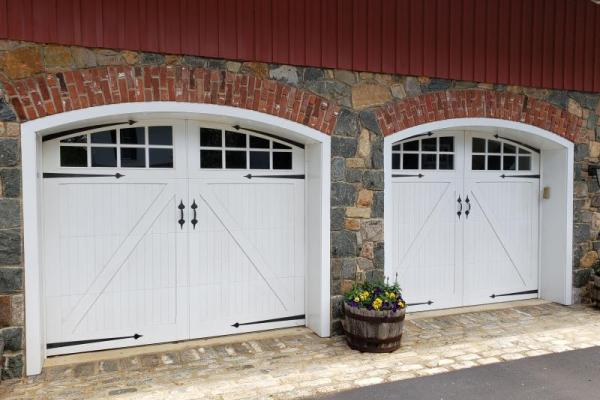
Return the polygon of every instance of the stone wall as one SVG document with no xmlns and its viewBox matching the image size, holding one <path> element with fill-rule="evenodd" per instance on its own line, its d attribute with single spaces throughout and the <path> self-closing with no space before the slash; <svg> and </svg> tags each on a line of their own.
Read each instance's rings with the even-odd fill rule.
<svg viewBox="0 0 600 400">
<path fill-rule="evenodd" d="M 23 329 L 23 293 L 20 162 L 19 157 L 19 122 L 66 110 L 116 102 L 165 100 L 207 102 L 250 108 L 280 116 L 314 127 L 332 135 L 331 186 L 331 283 L 333 332 L 340 331 L 342 293 L 357 279 L 382 280 L 384 263 L 383 222 L 383 136 L 409 124 L 414 125 L 431 120 L 461 116 L 483 116 L 519 120 L 541 126 L 576 141 L 575 208 L 575 292 L 578 299 L 586 300 L 586 288 L 590 277 L 589 268 L 598 257 L 600 225 L 600 189 L 595 181 L 587 176 L 587 164 L 600 162 L 600 107 L 598 95 L 425 78 L 210 59 L 193 57 L 0 41 L 0 122 L 0 161 L 0 334 L 7 342 L 4 377 L 20 376 L 22 369 Z M 247 91 L 249 81 L 265 90 L 256 93 Z"/>
</svg>

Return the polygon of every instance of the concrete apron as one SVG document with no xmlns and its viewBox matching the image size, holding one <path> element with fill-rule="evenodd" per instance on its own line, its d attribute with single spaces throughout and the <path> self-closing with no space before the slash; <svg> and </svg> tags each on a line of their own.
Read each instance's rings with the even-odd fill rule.
<svg viewBox="0 0 600 400">
<path fill-rule="evenodd" d="M 600 311 L 580 305 L 567 307 L 536 300 L 413 314 L 407 320 L 402 348 L 391 354 L 363 354 L 350 350 L 342 337 L 321 339 L 304 328 L 298 328 L 82 354 L 49 358 L 41 376 L 5 382 L 0 386 L 0 397 L 5 399 L 44 398 L 76 399 L 80 398 L 175 399 L 242 399 L 271 398 L 284 399 L 311 396 L 368 385 L 430 375 L 504 361 L 600 345 L 597 333 L 600 328 Z"/>
</svg>

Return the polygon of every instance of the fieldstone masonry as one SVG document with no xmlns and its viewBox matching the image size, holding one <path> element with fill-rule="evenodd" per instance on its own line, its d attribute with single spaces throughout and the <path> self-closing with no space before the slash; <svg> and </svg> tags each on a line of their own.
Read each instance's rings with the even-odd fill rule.
<svg viewBox="0 0 600 400">
<path fill-rule="evenodd" d="M 384 263 L 383 136 L 407 127 L 445 118 L 486 116 L 521 121 L 545 128 L 576 142 L 574 258 L 574 293 L 578 301 L 587 301 L 591 265 L 597 260 L 600 247 L 600 186 L 587 173 L 588 164 L 600 163 L 600 95 L 428 78 L 222 60 L 196 57 L 0 41 L 0 335 L 6 343 L 3 377 L 20 377 L 23 369 L 23 294 L 22 235 L 19 130 L 20 122 L 68 110 L 118 102 L 167 100 L 227 104 L 277 115 L 312 127 L 332 136 L 331 183 L 331 307 L 333 333 L 340 332 L 342 294 L 356 280 L 382 280 Z"/>
</svg>

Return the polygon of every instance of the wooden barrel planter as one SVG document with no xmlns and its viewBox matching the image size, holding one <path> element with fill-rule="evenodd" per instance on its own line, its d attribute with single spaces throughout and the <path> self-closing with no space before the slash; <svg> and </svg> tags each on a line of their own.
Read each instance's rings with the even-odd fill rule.
<svg viewBox="0 0 600 400">
<path fill-rule="evenodd" d="M 600 308 L 600 276 L 596 275 L 595 274 L 591 293 L 592 301 L 594 301 L 596 305 L 596 307 Z"/>
<path fill-rule="evenodd" d="M 362 352 L 383 353 L 392 352 L 400 348 L 405 316 L 405 309 L 400 309 L 396 311 L 384 311 L 368 310 L 364 308 L 351 307 L 344 303 L 345 318 L 342 323 L 348 344 L 351 348 Z"/>
</svg>

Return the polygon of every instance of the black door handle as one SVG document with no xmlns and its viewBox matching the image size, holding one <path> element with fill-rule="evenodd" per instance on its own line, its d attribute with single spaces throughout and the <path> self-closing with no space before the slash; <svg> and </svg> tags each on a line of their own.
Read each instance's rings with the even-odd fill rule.
<svg viewBox="0 0 600 400">
<path fill-rule="evenodd" d="M 182 230 L 185 222 L 184 218 L 184 214 L 183 209 L 184 211 L 185 207 L 182 201 L 181 199 L 178 209 L 180 210 L 180 218 L 178 221 L 179 224 Z"/>
<path fill-rule="evenodd" d="M 462 200 L 460 196 L 460 194 L 457 200 L 458 203 L 460 207 L 459 211 L 457 213 L 459 220 L 462 214 L 462 210 L 463 206 L 462 204 Z"/>
<path fill-rule="evenodd" d="M 468 209 L 465 212 L 466 217 L 468 220 L 469 213 L 470 215 L 471 207 L 471 203 L 469 199 L 468 194 L 464 202 L 468 205 Z"/>
<path fill-rule="evenodd" d="M 194 231 L 197 223 L 198 223 L 197 216 L 197 211 L 198 206 L 195 201 L 195 198 L 192 205 L 191 204 L 191 208 L 193 211 L 193 218 L 191 221 Z"/>
</svg>

